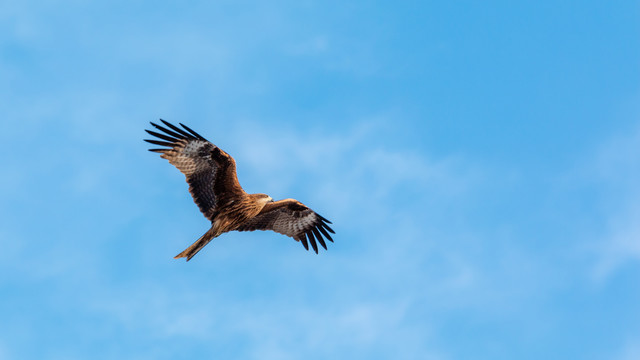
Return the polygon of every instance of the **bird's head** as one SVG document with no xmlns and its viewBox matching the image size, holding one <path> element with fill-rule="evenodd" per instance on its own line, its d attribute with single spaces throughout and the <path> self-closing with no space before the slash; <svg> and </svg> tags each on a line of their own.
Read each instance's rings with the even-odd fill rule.
<svg viewBox="0 0 640 360">
<path fill-rule="evenodd" d="M 269 195 L 265 194 L 253 194 L 254 198 L 259 202 L 265 203 L 272 202 L 273 200 Z"/>
</svg>

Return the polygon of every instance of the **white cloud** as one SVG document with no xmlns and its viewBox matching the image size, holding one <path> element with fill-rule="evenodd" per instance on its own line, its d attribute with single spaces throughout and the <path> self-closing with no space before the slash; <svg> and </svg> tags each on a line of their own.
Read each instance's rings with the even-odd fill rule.
<svg viewBox="0 0 640 360">
<path fill-rule="evenodd" d="M 388 207 L 396 193 L 407 188 L 414 190 L 418 199 L 426 201 L 460 196 L 469 190 L 478 177 L 477 168 L 458 157 L 450 157 L 442 159 L 429 159 L 415 151 L 388 148 L 380 144 L 378 137 L 384 131 L 380 124 L 380 119 L 373 121 L 367 120 L 332 135 L 320 128 L 303 133 L 287 129 L 267 127 L 254 123 L 243 123 L 234 131 L 235 143 L 242 144 L 234 154 L 239 164 L 240 180 L 244 186 L 243 177 L 250 178 L 249 190 L 262 187 L 277 197 L 287 195 L 298 184 L 302 183 L 314 202 L 331 203 L 332 210 L 342 216 L 355 216 L 364 217 L 378 210 L 393 218 L 397 212 Z M 401 211 L 408 214 L 416 209 L 407 206 Z M 254 186 L 253 179 L 257 180 Z M 252 129 L 247 131 L 239 129 Z"/>
<path fill-rule="evenodd" d="M 435 349 L 428 325 L 412 320 L 406 304 L 373 300 L 354 302 L 348 299 L 331 303 L 310 305 L 304 301 L 290 299 L 291 294 L 273 298 L 234 299 L 204 288 L 175 293 L 159 286 L 126 288 L 119 293 L 104 294 L 91 302 L 92 310 L 120 324 L 116 327 L 128 333 L 145 333 L 149 337 L 159 340 L 180 337 L 203 342 L 213 351 L 234 339 L 245 339 L 250 345 L 235 353 L 236 357 L 252 359 L 294 359 L 303 356 L 311 358 L 398 356 L 404 358 L 413 358 L 420 353 L 420 358 L 439 359 L 445 358 Z"/>
<path fill-rule="evenodd" d="M 608 233 L 605 241 L 596 249 L 599 253 L 599 258 L 594 271 L 594 276 L 597 281 L 601 281 L 606 279 L 626 264 L 640 261 L 640 206 L 632 205 L 615 212 L 610 220 Z M 629 200 L 636 204 L 640 204 L 640 197 L 634 196 Z"/>
<path fill-rule="evenodd" d="M 618 360 L 635 360 L 640 359 L 640 339 L 636 339 L 632 340 L 629 340 L 625 342 L 622 348 L 617 355 L 612 358 Z"/>
<path fill-rule="evenodd" d="M 5 345 L 3 341 L 0 341 L 0 358 L 5 360 L 16 359 L 15 357 L 11 356 L 7 346 Z"/>
<path fill-rule="evenodd" d="M 640 181 L 640 127 L 628 134 L 617 136 L 603 146 L 599 151 L 594 162 L 595 176 L 604 195 L 602 205 L 606 210 L 606 223 L 607 229 L 603 239 L 598 244 L 595 249 L 598 254 L 598 259 L 593 274 L 596 281 L 604 281 L 626 264 L 640 261 L 640 189 L 638 185 Z"/>
</svg>

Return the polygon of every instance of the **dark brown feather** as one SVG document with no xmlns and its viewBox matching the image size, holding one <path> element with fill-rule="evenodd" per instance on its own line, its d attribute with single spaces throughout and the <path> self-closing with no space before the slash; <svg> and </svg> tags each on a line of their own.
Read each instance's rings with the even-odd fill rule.
<svg viewBox="0 0 640 360">
<path fill-rule="evenodd" d="M 309 250 L 309 246 L 306 238 L 303 233 L 298 239 L 295 240 L 300 241 L 301 241 L 302 244 L 304 248 L 308 251 Z"/>
<path fill-rule="evenodd" d="M 174 145 L 174 143 L 170 142 L 154 140 L 145 139 L 144 141 L 152 144 L 164 146 L 171 147 L 175 146 Z"/>
<path fill-rule="evenodd" d="M 311 229 L 315 237 L 323 248 L 327 251 L 327 247 L 325 242 L 321 235 L 317 229 L 317 227 L 314 227 Z"/>
<path fill-rule="evenodd" d="M 179 123 L 182 127 L 197 138 L 201 140 L 205 140 L 202 136 L 197 133 L 187 126 L 181 123 Z"/>
<path fill-rule="evenodd" d="M 150 122 L 152 126 L 153 126 L 157 129 L 162 131 L 171 136 L 177 139 L 182 138 L 183 138 L 183 135 L 180 135 L 180 134 L 167 129 L 163 127 L 152 122 Z M 162 121 L 164 121 L 163 119 Z"/>
<path fill-rule="evenodd" d="M 151 135 L 170 142 L 173 143 L 175 143 L 179 138 L 172 137 L 149 130 L 145 130 L 147 133 Z"/>
<path fill-rule="evenodd" d="M 164 124 L 181 135 L 180 137 L 182 138 L 195 140 L 197 138 L 192 135 L 188 133 L 174 125 L 162 119 L 160 119 L 163 123 Z"/>
</svg>

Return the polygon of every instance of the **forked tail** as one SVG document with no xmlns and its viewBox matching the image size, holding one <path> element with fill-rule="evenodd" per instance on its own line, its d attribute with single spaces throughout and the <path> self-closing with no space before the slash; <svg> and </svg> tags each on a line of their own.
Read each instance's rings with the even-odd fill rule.
<svg viewBox="0 0 640 360">
<path fill-rule="evenodd" d="M 194 256 L 206 245 L 214 238 L 218 235 L 214 229 L 213 225 L 209 230 L 191 245 L 179 254 L 173 258 L 176 259 L 186 257 L 186 261 L 188 261 Z"/>
</svg>

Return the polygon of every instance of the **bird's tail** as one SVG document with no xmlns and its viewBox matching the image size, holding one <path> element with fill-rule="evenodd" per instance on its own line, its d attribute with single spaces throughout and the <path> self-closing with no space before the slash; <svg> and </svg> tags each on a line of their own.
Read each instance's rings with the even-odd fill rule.
<svg viewBox="0 0 640 360">
<path fill-rule="evenodd" d="M 176 259 L 186 257 L 186 261 L 188 261 L 194 256 L 206 245 L 214 238 L 218 236 L 217 231 L 213 225 L 208 231 L 197 240 L 193 244 L 177 255 L 173 258 Z"/>
</svg>

